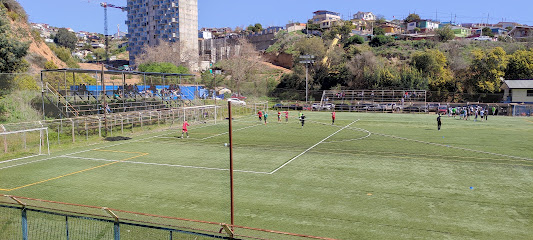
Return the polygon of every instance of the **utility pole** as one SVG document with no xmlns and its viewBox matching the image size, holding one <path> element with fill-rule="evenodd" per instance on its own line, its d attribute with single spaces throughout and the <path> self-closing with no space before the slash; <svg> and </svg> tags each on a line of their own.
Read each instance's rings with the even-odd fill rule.
<svg viewBox="0 0 533 240">
<path fill-rule="evenodd" d="M 303 59 L 298 63 L 302 63 L 305 64 L 306 68 L 306 85 L 305 89 L 306 97 L 306 104 L 308 101 L 308 70 L 309 64 L 315 63 L 314 62 L 315 56 L 313 55 L 302 55 L 301 54 L 300 59 Z"/>
</svg>

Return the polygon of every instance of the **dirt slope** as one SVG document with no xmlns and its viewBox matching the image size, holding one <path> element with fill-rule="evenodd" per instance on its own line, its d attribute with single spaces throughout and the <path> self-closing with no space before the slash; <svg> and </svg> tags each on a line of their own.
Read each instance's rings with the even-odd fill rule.
<svg viewBox="0 0 533 240">
<path fill-rule="evenodd" d="M 13 32 L 21 41 L 26 42 L 30 42 L 30 46 L 28 50 L 28 54 L 26 58 L 30 64 L 30 73 L 36 73 L 43 69 L 44 65 L 43 61 L 38 58 L 46 59 L 44 62 L 51 61 L 60 68 L 64 68 L 68 66 L 57 57 L 43 41 L 42 39 L 36 39 L 32 36 L 31 31 L 31 27 L 27 22 L 17 21 L 11 21 L 11 28 Z"/>
</svg>

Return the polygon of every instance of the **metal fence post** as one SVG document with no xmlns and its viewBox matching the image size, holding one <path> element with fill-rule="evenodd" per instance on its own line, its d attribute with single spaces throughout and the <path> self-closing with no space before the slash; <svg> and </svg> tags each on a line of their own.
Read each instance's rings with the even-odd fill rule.
<svg viewBox="0 0 533 240">
<path fill-rule="evenodd" d="M 65 220 L 66 232 L 66 239 L 69 240 L 69 229 L 68 220 L 68 216 L 65 216 Z"/>
<path fill-rule="evenodd" d="M 75 125 L 73 119 L 69 119 L 71 120 L 72 132 L 72 141 L 74 144 L 75 140 L 75 131 L 74 127 Z"/>
<path fill-rule="evenodd" d="M 110 215 L 115 219 L 114 224 L 114 240 L 120 240 L 120 228 L 119 219 L 117 215 L 109 209 L 105 207 L 103 209 Z"/>
<path fill-rule="evenodd" d="M 28 240 L 28 227 L 27 216 L 27 212 L 25 206 L 22 209 L 22 234 L 23 240 Z"/>
</svg>

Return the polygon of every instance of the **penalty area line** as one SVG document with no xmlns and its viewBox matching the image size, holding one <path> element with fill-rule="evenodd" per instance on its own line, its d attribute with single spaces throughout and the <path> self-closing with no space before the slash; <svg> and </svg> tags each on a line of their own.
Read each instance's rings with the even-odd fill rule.
<svg viewBox="0 0 533 240">
<path fill-rule="evenodd" d="M 197 169 L 210 170 L 225 171 L 229 171 L 230 169 L 219 168 L 203 167 L 196 166 L 180 165 L 173 164 L 155 163 L 140 162 L 134 161 L 130 161 L 124 160 L 126 161 L 119 161 L 122 163 L 140 164 L 147 165 L 162 166 L 171 167 L 186 168 Z M 102 159 L 96 158 L 77 157 L 73 156 L 62 156 L 64 157 L 76 159 L 90 160 L 95 161 L 117 162 L 117 160 Z M 245 170 L 234 170 L 234 172 L 252 173 L 255 174 L 270 174 L 266 172 L 261 172 Z"/>
<path fill-rule="evenodd" d="M 332 134 L 328 136 L 312 146 L 307 149 L 301 153 L 291 159 L 279 167 L 267 174 L 273 174 L 290 163 L 309 151 L 318 145 L 322 143 L 336 134 L 345 129 L 349 127 L 353 124 L 360 120 L 361 119 L 358 119 L 338 130 Z"/>
</svg>

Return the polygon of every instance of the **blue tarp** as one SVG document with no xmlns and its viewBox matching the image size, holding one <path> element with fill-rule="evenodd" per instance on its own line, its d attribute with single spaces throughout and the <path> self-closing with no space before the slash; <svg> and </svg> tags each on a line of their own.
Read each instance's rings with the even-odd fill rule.
<svg viewBox="0 0 533 240">
<path fill-rule="evenodd" d="M 205 86 L 179 86 L 180 91 L 182 96 L 182 99 L 191 100 L 195 99 L 195 96 L 199 97 L 204 98 L 208 96 L 208 90 L 203 87 Z M 97 92 L 102 92 L 102 86 L 98 85 L 86 85 L 86 90 L 93 95 L 102 94 Z M 122 89 L 122 85 L 114 85 L 116 86 L 105 85 L 106 95 L 113 95 L 113 91 L 116 90 Z M 139 92 L 147 90 L 152 92 L 153 95 L 155 93 L 150 90 L 150 85 L 136 85 Z M 162 89 L 167 89 L 171 87 L 168 85 L 155 85 L 155 89 L 159 94 Z M 71 91 L 79 91 L 79 85 L 74 86 L 69 86 Z"/>
</svg>

